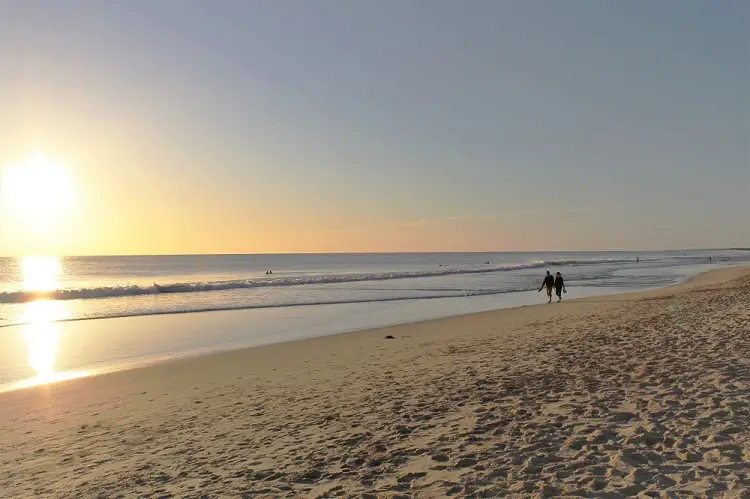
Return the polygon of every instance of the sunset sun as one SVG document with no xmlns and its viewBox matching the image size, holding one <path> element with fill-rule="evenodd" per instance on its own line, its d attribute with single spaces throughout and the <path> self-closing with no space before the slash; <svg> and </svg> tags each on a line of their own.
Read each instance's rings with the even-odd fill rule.
<svg viewBox="0 0 750 499">
<path fill-rule="evenodd" d="M 21 219 L 26 223 L 39 227 L 47 227 L 52 224 L 69 209 L 72 201 L 72 193 L 68 171 L 63 165 L 48 158 L 41 154 L 35 154 L 25 161 L 18 164 L 8 166 L 3 169 L 0 185 L 0 202 L 5 203 L 10 215 Z"/>
</svg>

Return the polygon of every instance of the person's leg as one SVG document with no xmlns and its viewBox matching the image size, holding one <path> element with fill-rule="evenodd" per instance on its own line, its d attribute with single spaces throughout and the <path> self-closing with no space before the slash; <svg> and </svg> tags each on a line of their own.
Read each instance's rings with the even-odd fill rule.
<svg viewBox="0 0 750 499">
<path fill-rule="evenodd" d="M 562 300 L 562 289 L 563 288 L 560 287 L 556 288 L 556 294 L 558 298 L 558 302 Z"/>
<path fill-rule="evenodd" d="M 547 287 L 548 304 L 549 303 L 551 303 L 552 295 L 552 287 Z"/>
</svg>

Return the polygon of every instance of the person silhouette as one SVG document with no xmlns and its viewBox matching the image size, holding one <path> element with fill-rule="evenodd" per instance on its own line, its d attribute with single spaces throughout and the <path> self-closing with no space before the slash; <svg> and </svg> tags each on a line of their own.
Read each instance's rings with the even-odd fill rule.
<svg viewBox="0 0 750 499">
<path fill-rule="evenodd" d="M 538 291 L 539 292 L 543 291 L 541 290 L 546 287 L 546 291 L 548 298 L 548 303 L 551 303 L 552 297 L 552 290 L 554 285 L 555 279 L 548 270 L 542 284 Z"/>
<path fill-rule="evenodd" d="M 563 278 L 560 272 L 557 272 L 555 278 L 554 283 L 556 294 L 558 298 L 559 303 L 562 299 L 562 293 L 568 293 L 565 287 Z"/>
</svg>

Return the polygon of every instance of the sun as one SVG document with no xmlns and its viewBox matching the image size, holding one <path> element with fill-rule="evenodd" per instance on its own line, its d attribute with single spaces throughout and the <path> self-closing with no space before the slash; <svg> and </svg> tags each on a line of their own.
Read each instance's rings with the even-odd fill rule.
<svg viewBox="0 0 750 499">
<path fill-rule="evenodd" d="M 22 163 L 4 168 L 0 182 L 0 200 L 13 216 L 33 225 L 44 228 L 54 224 L 57 219 L 68 211 L 71 205 L 72 197 L 71 187 L 67 169 L 62 165 L 49 159 L 38 152 Z"/>
</svg>

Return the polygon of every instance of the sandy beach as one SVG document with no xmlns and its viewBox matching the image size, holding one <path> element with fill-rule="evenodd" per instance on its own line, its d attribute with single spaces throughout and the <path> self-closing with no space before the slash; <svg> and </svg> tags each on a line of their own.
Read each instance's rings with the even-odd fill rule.
<svg viewBox="0 0 750 499">
<path fill-rule="evenodd" d="M 223 353 L 1 394 L 0 489 L 3 497 L 524 497 L 534 496 L 629 497 L 750 497 L 750 267 L 717 270 L 678 286 L 654 291 L 524 307 Z"/>
</svg>

